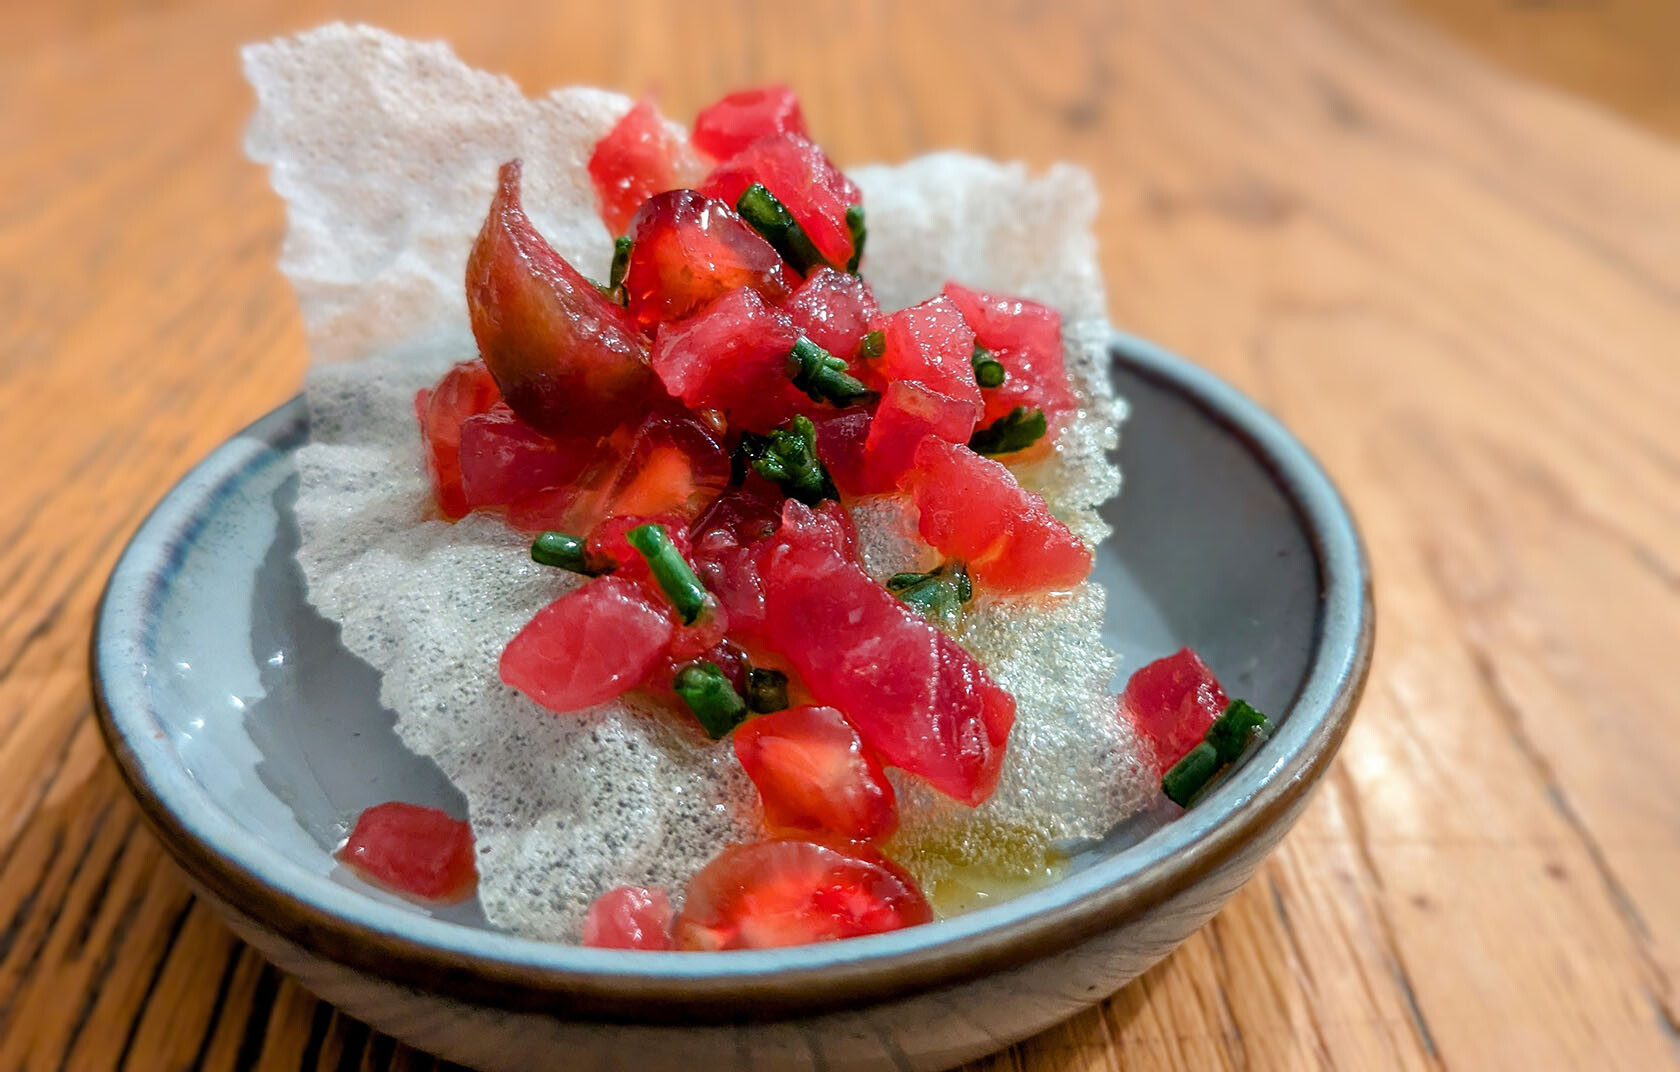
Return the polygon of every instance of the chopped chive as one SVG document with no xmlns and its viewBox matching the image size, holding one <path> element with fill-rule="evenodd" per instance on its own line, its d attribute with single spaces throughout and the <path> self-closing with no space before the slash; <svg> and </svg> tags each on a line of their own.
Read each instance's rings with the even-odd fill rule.
<svg viewBox="0 0 1680 1072">
<path fill-rule="evenodd" d="M 864 207 L 860 204 L 855 204 L 848 207 L 845 217 L 848 231 L 852 241 L 852 253 L 846 265 L 846 272 L 857 274 L 866 243 L 867 233 Z"/>
<path fill-rule="evenodd" d="M 558 567 L 577 573 L 593 576 L 611 571 L 588 554 L 586 542 L 581 538 L 553 530 L 540 533 L 533 541 L 530 552 L 532 560 L 542 565 Z"/>
<path fill-rule="evenodd" d="M 1240 758 L 1254 736 L 1269 737 L 1272 727 L 1268 718 L 1245 701 L 1238 699 L 1232 701 L 1210 727 L 1205 736 L 1205 742 L 1214 747 L 1221 763 L 1231 763 Z"/>
<path fill-rule="evenodd" d="M 626 234 L 615 239 L 614 250 L 610 270 L 608 287 L 611 292 L 616 292 L 620 290 L 625 276 L 632 247 L 632 239 Z"/>
<path fill-rule="evenodd" d="M 1047 431 L 1047 421 L 1042 410 L 1036 408 L 1029 410 L 1023 406 L 1017 406 L 1009 414 L 974 432 L 969 442 L 969 448 L 983 455 L 998 455 L 1011 453 L 1024 449 L 1039 440 Z"/>
<path fill-rule="evenodd" d="M 787 675 L 777 670 L 753 667 L 748 670 L 746 704 L 753 713 L 767 713 L 785 709 L 788 705 Z"/>
<path fill-rule="evenodd" d="M 870 360 L 880 357 L 885 351 L 885 343 L 884 330 L 872 330 L 863 335 L 858 345 L 857 356 L 864 360 Z"/>
<path fill-rule="evenodd" d="M 793 268 L 803 274 L 827 263 L 812 243 L 808 235 L 783 204 L 762 184 L 754 183 L 741 194 L 736 203 L 736 209 L 744 220 L 762 235 Z"/>
<path fill-rule="evenodd" d="M 874 394 L 861 382 L 847 372 L 847 364 L 844 359 L 833 355 L 802 334 L 794 344 L 788 355 L 788 371 L 794 385 L 815 401 L 828 401 L 841 409 L 870 397 Z"/>
<path fill-rule="evenodd" d="M 748 715 L 747 705 L 733 687 L 724 672 L 715 664 L 708 662 L 690 665 L 678 673 L 674 679 L 673 688 L 689 707 L 702 727 L 713 740 L 721 739 L 742 722 Z"/>
<path fill-rule="evenodd" d="M 995 388 L 1003 385 L 1007 377 L 1005 366 L 993 356 L 991 351 L 976 343 L 971 356 L 971 361 L 977 384 L 983 388 Z"/>
<path fill-rule="evenodd" d="M 1162 778 L 1162 791 L 1170 800 L 1182 807 L 1188 807 L 1194 799 L 1207 785 L 1222 765 L 1219 753 L 1215 746 L 1204 740 L 1177 762 Z"/>
<path fill-rule="evenodd" d="M 705 608 L 706 589 L 684 559 L 662 524 L 649 522 L 632 529 L 626 535 L 627 541 L 646 559 L 653 578 L 677 611 L 684 624 L 693 624 Z"/>
<path fill-rule="evenodd" d="M 826 499 L 837 499 L 838 495 L 817 453 L 815 427 L 808 417 L 797 415 L 791 420 L 789 429 L 775 429 L 767 435 L 744 434 L 738 451 L 757 473 L 779 486 L 785 494 L 809 506 L 814 506 Z"/>
<path fill-rule="evenodd" d="M 963 607 L 972 597 L 972 584 L 966 569 L 961 563 L 948 563 L 932 571 L 924 573 L 898 573 L 889 578 L 885 586 L 900 599 L 934 624 L 949 628 L 953 627 L 960 621 Z"/>
</svg>

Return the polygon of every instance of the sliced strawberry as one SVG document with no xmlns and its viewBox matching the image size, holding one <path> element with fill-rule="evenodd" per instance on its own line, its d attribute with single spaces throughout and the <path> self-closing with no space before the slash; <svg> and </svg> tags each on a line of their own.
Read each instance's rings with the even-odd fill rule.
<svg viewBox="0 0 1680 1072">
<path fill-rule="evenodd" d="M 645 682 L 676 633 L 672 618 L 641 586 L 632 581 L 606 575 L 593 580 L 541 609 L 506 646 L 500 660 L 500 677 L 506 683 L 550 710 L 565 713 L 604 703 Z"/>
<path fill-rule="evenodd" d="M 704 166 L 690 145 L 666 123 L 650 99 L 637 102 L 596 145 L 587 166 L 600 200 L 602 218 L 613 235 L 623 234 L 631 217 L 645 200 L 656 193 L 695 185 L 704 176 Z"/>
<path fill-rule="evenodd" d="M 1120 713 L 1130 721 L 1151 745 L 1159 771 L 1164 773 L 1203 740 L 1210 726 L 1228 705 L 1228 697 L 1211 670 L 1192 649 L 1186 647 L 1174 654 L 1149 663 L 1133 673 L 1119 699 Z"/>
<path fill-rule="evenodd" d="M 761 183 L 778 199 L 807 234 L 815 248 L 832 266 L 845 267 L 853 253 L 853 242 L 846 218 L 848 208 L 861 203 L 861 193 L 816 145 L 797 133 L 786 133 L 758 139 L 718 166 L 706 181 L 701 192 L 734 206 L 748 186 Z"/>
<path fill-rule="evenodd" d="M 789 354 L 799 334 L 785 314 L 766 304 L 754 290 L 740 289 L 723 295 L 687 320 L 659 328 L 650 360 L 667 391 L 693 409 L 721 411 L 732 425 L 762 434 L 782 424 L 796 412 L 815 412 L 819 407 L 793 385 L 788 372 Z"/>
<path fill-rule="evenodd" d="M 719 950 L 781 947 L 881 933 L 932 921 L 930 905 L 906 873 L 876 852 L 859 846 L 840 849 L 808 841 L 772 840 L 729 847 L 698 873 L 690 883 L 683 911 L 675 924 L 676 944 L 686 950 Z"/>
<path fill-rule="evenodd" d="M 664 889 L 625 885 L 613 888 L 602 894 L 591 903 L 583 923 L 582 944 L 588 947 L 661 951 L 675 948 L 671 933 L 674 912 Z"/>
<path fill-rule="evenodd" d="M 987 425 L 1009 414 L 1016 406 L 1043 410 L 1052 429 L 1058 427 L 1063 417 L 1077 409 L 1078 403 L 1067 380 L 1060 314 L 1047 306 L 1024 299 L 988 294 L 948 282 L 943 293 L 956 305 L 975 332 L 976 341 L 1005 366 L 1006 378 L 1002 386 L 982 390 L 985 408 L 980 424 Z"/>
<path fill-rule="evenodd" d="M 507 404 L 525 421 L 545 434 L 563 437 L 598 437 L 644 412 L 664 394 L 646 360 L 645 345 L 634 322 L 561 257 L 538 234 L 520 207 L 520 162 L 515 160 L 500 167 L 498 191 L 467 263 L 466 290 L 473 331 L 483 357 Z"/>
<path fill-rule="evenodd" d="M 413 897 L 440 902 L 456 901 L 470 895 L 477 881 L 472 833 L 469 825 L 437 809 L 399 802 L 387 802 L 367 809 L 359 817 L 338 857 L 359 873 L 378 884 Z"/>
<path fill-rule="evenodd" d="M 745 722 L 733 735 L 737 756 L 758 789 L 767 826 L 776 833 L 816 835 L 849 841 L 879 843 L 891 835 L 898 825 L 894 791 L 878 761 L 866 751 L 859 736 L 839 711 L 831 707 L 801 706 L 763 715 Z"/>
<path fill-rule="evenodd" d="M 830 353 L 848 360 L 852 358 L 862 336 L 869 330 L 870 322 L 881 314 L 869 286 L 861 277 L 824 266 L 811 273 L 800 287 L 780 305 L 798 330 Z"/>
<path fill-rule="evenodd" d="M 730 291 L 749 287 L 773 304 L 788 296 L 795 281 L 777 252 L 728 205 L 690 190 L 674 190 L 649 198 L 636 212 L 629 226 L 632 243 L 623 283 L 629 314 L 644 328 L 684 319 Z"/>
<path fill-rule="evenodd" d="M 464 490 L 460 454 L 463 423 L 469 418 L 488 411 L 501 400 L 500 392 L 482 359 L 455 364 L 433 387 L 417 392 L 415 406 L 435 498 L 444 516 L 452 520 L 463 517 L 471 508 Z"/>
<path fill-rule="evenodd" d="M 771 84 L 729 94 L 699 112 L 694 123 L 692 138 L 694 145 L 719 161 L 731 157 L 762 137 L 790 133 L 805 136 L 807 131 L 798 100 L 787 85 Z"/>
<path fill-rule="evenodd" d="M 919 530 L 924 540 L 951 558 L 965 563 L 976 585 L 1000 594 L 1017 594 L 1070 588 L 1088 577 L 1093 560 L 1089 551 L 1049 510 L 1042 496 L 1020 485 L 1008 468 L 965 447 L 928 435 L 915 449 L 912 468 L 900 482 L 911 494 L 919 510 Z"/>
<path fill-rule="evenodd" d="M 843 709 L 867 746 L 885 762 L 918 776 L 940 791 L 971 806 L 986 799 L 996 784 L 1014 714 L 1014 701 L 964 649 L 873 581 L 853 560 L 842 523 L 790 501 L 784 506 L 783 525 L 765 547 L 760 566 L 765 597 L 765 643 L 789 661 L 819 702 Z"/>
</svg>

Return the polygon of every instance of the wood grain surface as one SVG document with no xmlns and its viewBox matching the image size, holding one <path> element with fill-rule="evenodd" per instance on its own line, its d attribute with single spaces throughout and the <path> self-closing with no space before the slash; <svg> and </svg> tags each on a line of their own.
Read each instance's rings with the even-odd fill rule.
<svg viewBox="0 0 1680 1072">
<path fill-rule="evenodd" d="M 798 86 L 813 128 L 842 162 L 897 158 L 938 145 L 1091 167 L 1105 197 L 1099 232 L 1115 322 L 1204 362 L 1279 414 L 1327 464 L 1361 519 L 1375 563 L 1380 625 L 1374 677 L 1341 759 L 1294 835 L 1208 928 L 1103 1007 L 982 1064 L 994 1069 L 1650 1069 L 1680 1065 L 1680 705 L 1672 678 L 1680 619 L 1680 148 L 1595 106 L 1491 64 L 1409 12 L 1371 0 L 1133 0 L 1062 5 L 679 3 L 533 5 L 172 0 L 0 5 L 0 758 L 0 1069 L 407 1068 L 434 1064 L 311 999 L 239 943 L 191 896 L 124 796 L 90 721 L 85 662 L 92 606 L 117 552 L 151 502 L 226 435 L 295 392 L 307 360 L 293 299 L 275 267 L 283 210 L 239 145 L 252 102 L 238 75 L 237 44 L 346 13 L 411 34 L 449 37 L 468 61 L 511 73 L 532 92 L 569 81 L 656 90 L 679 117 L 732 85 L 777 76 Z M 1510 4 L 1516 24 L 1548 5 Z"/>
</svg>

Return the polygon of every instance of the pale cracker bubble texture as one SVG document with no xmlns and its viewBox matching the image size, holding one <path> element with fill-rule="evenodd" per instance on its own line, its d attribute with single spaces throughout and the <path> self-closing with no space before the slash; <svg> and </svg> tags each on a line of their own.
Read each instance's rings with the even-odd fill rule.
<svg viewBox="0 0 1680 1072">
<path fill-rule="evenodd" d="M 407 747 L 433 758 L 467 798 L 477 841 L 483 905 L 492 924 L 529 936 L 572 939 L 588 899 L 620 881 L 681 887 L 692 872 L 729 840 L 760 836 L 749 784 L 728 746 L 711 744 L 667 714 L 628 702 L 556 717 L 502 685 L 496 670 L 502 646 L 536 611 L 579 581 L 530 562 L 527 540 L 491 517 L 432 521 L 412 408 L 413 392 L 474 351 L 462 291 L 464 264 L 502 159 L 524 157 L 527 211 L 557 249 L 587 274 L 604 275 L 611 249 L 584 166 L 593 144 L 628 106 L 626 97 L 589 89 L 565 89 L 528 101 L 510 80 L 467 68 L 444 45 L 409 42 L 370 28 L 334 26 L 246 50 L 246 68 L 260 102 L 247 145 L 288 203 L 289 224 L 282 264 L 297 289 L 316 364 L 307 384 L 313 441 L 299 452 L 301 560 L 313 602 L 342 626 L 344 645 L 382 672 L 381 694 Z M 1046 301 L 1064 312 L 1070 375 L 1084 408 L 1027 478 L 1078 533 L 1093 541 L 1107 533 L 1094 508 L 1118 490 L 1119 473 L 1105 462 L 1122 412 L 1106 377 L 1104 301 L 1090 230 L 1096 196 L 1084 172 L 1059 166 L 1035 180 L 1022 167 L 943 153 L 897 167 L 860 169 L 872 233 L 864 270 L 889 310 L 934 294 L 946 278 Z M 1049 839 L 1097 834 L 1139 804 L 1151 787 L 1105 691 L 1112 658 L 1100 653 L 1101 590 L 1086 585 L 1067 600 L 979 606 L 961 637 L 1017 695 L 1020 709 L 1001 786 L 980 816 L 911 787 L 903 837 L 912 870 L 924 867 L 917 839 L 953 838 L 984 855 L 997 822 Z M 932 563 L 908 537 L 902 499 L 859 512 L 860 538 L 877 575 Z"/>
</svg>

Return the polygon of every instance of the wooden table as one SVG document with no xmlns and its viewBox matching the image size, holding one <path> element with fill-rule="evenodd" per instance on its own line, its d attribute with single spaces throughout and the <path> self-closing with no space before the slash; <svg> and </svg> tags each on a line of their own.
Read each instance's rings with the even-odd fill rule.
<svg viewBox="0 0 1680 1072">
<path fill-rule="evenodd" d="M 449 36 L 469 61 L 508 71 L 534 91 L 562 81 L 656 88 L 676 116 L 732 85 L 776 75 L 797 83 L 812 124 L 841 160 L 894 159 L 937 145 L 1089 165 L 1105 193 L 1100 237 L 1115 321 L 1204 362 L 1279 413 L 1324 460 L 1361 518 L 1376 566 L 1381 635 L 1371 687 L 1339 763 L 1295 833 L 1212 925 L 1107 1005 L 984 1065 L 1021 1069 L 1391 1067 L 1652 1069 L 1680 1063 L 1680 690 L 1672 678 L 1680 632 L 1680 150 L 1589 105 L 1499 72 L 1401 11 L 1357 0 L 1171 0 L 997 7 L 854 4 L 796 17 L 777 3 L 688 4 L 562 5 L 493 16 L 490 3 L 392 2 L 352 12 L 406 33 Z M 151 502 L 223 437 L 296 391 L 307 359 L 291 293 L 275 268 L 282 208 L 238 145 L 251 100 L 237 73 L 236 44 L 327 18 L 319 2 L 7 5 L 0 22 L 0 616 L 0 1069 L 413 1067 L 432 1063 L 317 1003 L 236 941 L 188 892 L 125 798 L 90 720 L 85 658 L 92 605 L 116 553 Z"/>
</svg>

